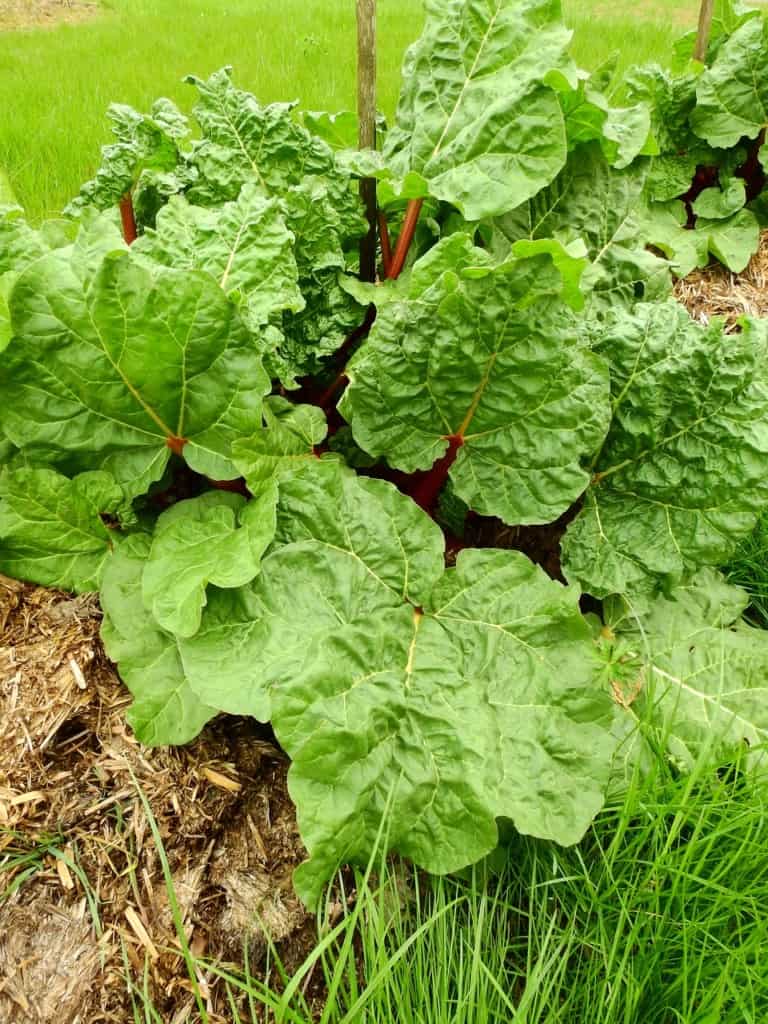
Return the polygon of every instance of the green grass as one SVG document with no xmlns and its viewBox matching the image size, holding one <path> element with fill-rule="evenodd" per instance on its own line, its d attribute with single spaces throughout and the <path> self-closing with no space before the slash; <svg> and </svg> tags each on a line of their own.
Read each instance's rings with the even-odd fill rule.
<svg viewBox="0 0 768 1024">
<path fill-rule="evenodd" d="M 748 615 L 755 624 L 768 629 L 768 514 L 763 514 L 752 534 L 740 544 L 733 558 L 724 570 L 730 582 L 742 587 L 750 594 L 751 603 Z"/>
<path fill-rule="evenodd" d="M 357 896 L 340 922 L 321 924 L 317 947 L 296 974 L 288 978 L 274 953 L 268 974 L 258 977 L 219 965 L 203 965 L 229 992 L 232 1024 L 270 1021 L 302 1024 L 484 1024 L 762 1024 L 768 1017 L 768 967 L 763 954 L 768 942 L 768 857 L 768 793 L 763 785 L 734 771 L 720 773 L 702 763 L 691 776 L 678 776 L 661 759 L 653 776 L 635 779 L 626 794 L 607 807 L 582 843 L 570 850 L 522 837 L 515 838 L 495 871 L 477 869 L 462 879 L 412 877 L 402 866 L 383 866 L 379 885 L 370 872 L 356 878 Z M 136 1020 L 156 1020 L 144 978 L 130 981 Z M 303 994 L 310 979 L 323 978 L 329 997 L 318 1017 Z"/>
<path fill-rule="evenodd" d="M 189 110 L 194 91 L 180 82 L 186 73 L 205 75 L 225 64 L 234 64 L 237 81 L 265 102 L 296 98 L 308 109 L 342 109 L 354 106 L 355 72 L 354 0 L 149 0 L 108 0 L 101 15 L 89 22 L 41 30 L 0 32 L 0 166 L 6 169 L 15 192 L 33 220 L 57 214 L 96 168 L 100 145 L 107 141 L 104 112 L 114 100 L 146 109 L 159 95 L 168 95 Z M 640 12 L 627 0 L 566 0 L 566 20 L 575 28 L 574 57 L 585 66 L 594 67 L 618 50 L 622 65 L 667 56 L 672 36 L 695 23 L 697 3 L 678 0 L 653 0 Z M 402 51 L 420 30 L 422 17 L 420 0 L 378 0 L 379 106 L 390 115 L 395 108 Z"/>
</svg>

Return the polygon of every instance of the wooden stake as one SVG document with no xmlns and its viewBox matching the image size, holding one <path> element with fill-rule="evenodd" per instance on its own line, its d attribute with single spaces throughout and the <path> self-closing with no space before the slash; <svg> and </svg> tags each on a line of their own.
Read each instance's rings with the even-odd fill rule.
<svg viewBox="0 0 768 1024">
<path fill-rule="evenodd" d="M 376 0 L 357 0 L 358 64 L 357 72 L 358 94 L 359 143 L 361 149 L 367 148 L 374 149 L 376 142 Z M 376 279 L 377 203 L 375 179 L 363 179 L 360 183 L 360 192 L 369 226 L 368 232 L 360 246 L 360 279 L 372 282 Z"/>
<path fill-rule="evenodd" d="M 713 12 L 714 0 L 701 0 L 699 15 L 697 34 L 694 49 L 693 58 L 699 62 L 706 63 L 706 58 L 709 42 Z"/>
</svg>

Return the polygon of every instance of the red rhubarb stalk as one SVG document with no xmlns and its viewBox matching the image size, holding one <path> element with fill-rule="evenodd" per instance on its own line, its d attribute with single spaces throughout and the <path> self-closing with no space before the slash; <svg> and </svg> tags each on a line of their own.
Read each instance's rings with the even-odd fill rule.
<svg viewBox="0 0 768 1024">
<path fill-rule="evenodd" d="M 448 477 L 449 472 L 457 457 L 459 449 L 464 445 L 464 438 L 460 433 L 448 437 L 448 448 L 446 452 L 432 467 L 413 489 L 411 495 L 414 501 L 429 514 L 433 512 L 436 505 L 438 496 Z"/>
<path fill-rule="evenodd" d="M 170 449 L 172 453 L 178 456 L 182 456 L 184 447 L 188 440 L 174 435 L 166 436 L 166 446 Z"/>
<path fill-rule="evenodd" d="M 414 236 L 423 204 L 423 199 L 415 199 L 408 202 L 402 227 L 391 262 L 389 271 L 386 276 L 393 280 L 398 278 L 404 267 Z"/>
<path fill-rule="evenodd" d="M 378 213 L 379 233 L 381 246 L 383 267 L 385 277 L 389 278 L 392 259 L 392 253 L 387 222 L 385 214 L 380 210 Z"/>
<path fill-rule="evenodd" d="M 128 192 L 121 198 L 119 206 L 122 224 L 123 236 L 126 244 L 130 245 L 137 239 L 137 228 L 131 192 Z"/>
</svg>

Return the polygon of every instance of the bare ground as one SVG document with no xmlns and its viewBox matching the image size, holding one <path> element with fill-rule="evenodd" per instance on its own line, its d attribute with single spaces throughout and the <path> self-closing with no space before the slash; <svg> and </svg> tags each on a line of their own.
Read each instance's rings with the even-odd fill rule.
<svg viewBox="0 0 768 1024">
<path fill-rule="evenodd" d="M 34 27 L 51 27 L 62 22 L 71 23 L 79 22 L 94 16 L 98 12 L 99 4 L 93 0 L 0 0 L 0 31 Z"/>
<path fill-rule="evenodd" d="M 255 976 L 263 976 L 267 932 L 290 970 L 297 966 L 316 942 L 316 926 L 294 894 L 290 876 L 304 854 L 286 784 L 287 763 L 265 729 L 246 719 L 219 718 L 188 748 L 147 750 L 138 745 L 124 721 L 128 695 L 103 653 L 98 637 L 100 613 L 93 597 L 74 597 L 0 578 L 0 1020 L 5 1024 L 93 1024 L 133 1021 L 126 987 L 123 948 L 135 979 L 147 975 L 153 998 L 164 1021 L 195 1021 L 194 1000 L 174 926 L 158 852 L 134 778 L 145 793 L 161 833 L 190 945 L 199 956 L 242 967 L 246 939 Z M 198 982 L 214 1022 L 231 1019 L 215 977 L 201 972 Z M 25 879 L 19 855 L 48 843 L 53 852 L 32 862 L 38 869 Z"/>
</svg>

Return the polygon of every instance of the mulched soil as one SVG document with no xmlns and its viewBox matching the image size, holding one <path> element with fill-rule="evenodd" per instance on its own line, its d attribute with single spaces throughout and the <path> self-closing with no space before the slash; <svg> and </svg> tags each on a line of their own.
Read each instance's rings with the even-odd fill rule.
<svg viewBox="0 0 768 1024">
<path fill-rule="evenodd" d="M 267 932 L 288 969 L 297 967 L 316 942 L 316 926 L 292 892 L 292 869 L 305 857 L 286 785 L 287 762 L 264 728 L 246 719 L 219 718 L 188 748 L 148 750 L 139 746 L 124 722 L 128 696 L 99 645 L 99 609 L 93 597 L 73 597 L 0 577 L 0 1020 L 5 1024 L 90 1024 L 133 1021 L 126 989 L 123 949 L 136 979 L 148 974 L 151 993 L 164 1022 L 195 1021 L 196 1012 L 169 906 L 160 860 L 135 782 L 145 793 L 162 835 L 190 946 L 203 958 L 242 966 L 245 940 L 255 976 L 263 977 Z M 54 837 L 70 864 L 47 855 L 43 868 L 26 881 L 8 865 L 14 854 Z M 232 1019 L 220 988 L 209 974 L 198 978 L 214 1022 Z M 90 899 L 94 898 L 100 921 L 95 928 Z M 15 883 L 22 883 L 11 896 L 2 896 Z"/>
<path fill-rule="evenodd" d="M 28 28 L 52 27 L 61 23 L 77 23 L 92 17 L 99 11 L 99 3 L 86 0 L 0 0 L 0 31 Z"/>
<path fill-rule="evenodd" d="M 706 324 L 714 316 L 725 317 L 728 331 L 738 330 L 738 319 L 742 316 L 768 317 L 768 229 L 761 234 L 760 248 L 742 274 L 734 274 L 718 263 L 696 271 L 676 283 L 675 296 L 688 310 L 692 317 Z"/>
</svg>

